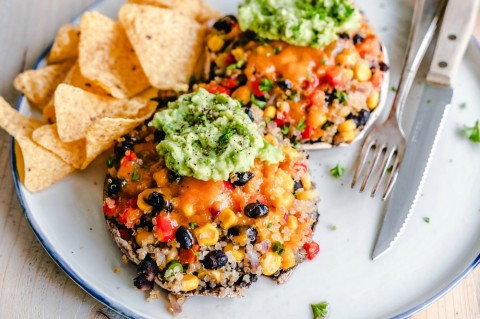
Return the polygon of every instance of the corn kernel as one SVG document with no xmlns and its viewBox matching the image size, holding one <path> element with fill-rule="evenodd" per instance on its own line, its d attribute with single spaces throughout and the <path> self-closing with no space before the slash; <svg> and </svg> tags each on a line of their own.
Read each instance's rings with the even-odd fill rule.
<svg viewBox="0 0 480 319">
<path fill-rule="evenodd" d="M 352 80 L 354 76 L 354 71 L 350 69 L 345 69 L 343 72 L 343 76 L 345 80 Z"/>
<path fill-rule="evenodd" d="M 262 273 L 267 276 L 273 275 L 273 274 L 279 270 L 282 262 L 282 257 L 276 253 L 269 251 L 262 258 L 261 257 L 260 264 L 262 268 Z"/>
<path fill-rule="evenodd" d="M 289 230 L 295 231 L 298 227 L 298 222 L 296 217 L 291 215 L 289 215 L 287 221 L 287 227 L 291 229 Z"/>
<path fill-rule="evenodd" d="M 225 252 L 230 252 L 237 262 L 241 262 L 245 257 L 245 251 L 243 248 L 235 249 L 232 243 L 230 243 L 226 245 L 224 249 Z"/>
<path fill-rule="evenodd" d="M 150 245 L 154 243 L 155 241 L 155 239 L 153 233 L 148 231 L 142 228 L 140 228 L 139 230 L 138 228 L 137 234 L 135 238 L 137 243 L 141 246 L 146 245 Z"/>
<path fill-rule="evenodd" d="M 203 271 L 198 274 L 198 278 L 201 280 L 203 280 L 207 275 L 218 283 L 220 283 L 221 282 L 222 272 L 218 270 L 207 270 Z"/>
<path fill-rule="evenodd" d="M 282 261 L 281 268 L 285 270 L 291 268 L 296 265 L 296 260 L 295 256 L 293 252 L 290 248 L 285 248 L 284 252 L 282 255 Z"/>
<path fill-rule="evenodd" d="M 231 50 L 231 53 L 235 58 L 237 61 L 244 60 L 244 53 L 243 49 L 239 48 L 238 48 Z"/>
<path fill-rule="evenodd" d="M 317 108 L 313 109 L 313 108 L 309 111 L 307 122 L 310 126 L 315 127 L 315 128 L 320 127 L 326 123 L 327 122 L 327 118 L 323 111 Z"/>
<path fill-rule="evenodd" d="M 157 190 L 153 189 L 146 189 L 139 194 L 137 200 L 137 205 L 140 210 L 145 211 L 150 211 L 152 210 L 152 206 L 146 203 L 145 200 L 146 199 L 150 196 L 150 194 Z"/>
<path fill-rule="evenodd" d="M 166 258 L 167 263 L 173 260 L 177 260 L 178 258 L 178 252 L 177 248 L 173 246 L 174 247 L 171 247 L 169 252 L 167 253 Z"/>
<path fill-rule="evenodd" d="M 186 218 L 193 216 L 195 213 L 194 209 L 192 204 L 188 203 L 182 203 L 182 204 L 179 208 L 183 213 Z"/>
<path fill-rule="evenodd" d="M 181 280 L 182 288 L 183 291 L 191 291 L 196 289 L 199 285 L 200 281 L 198 277 L 192 274 L 185 274 Z"/>
<path fill-rule="evenodd" d="M 346 117 L 349 115 L 350 115 L 351 111 L 351 107 L 349 106 L 345 106 L 341 108 L 339 114 L 340 112 L 340 116 L 345 118 Z"/>
<path fill-rule="evenodd" d="M 238 218 L 234 212 L 230 209 L 227 208 L 227 209 L 222 210 L 218 217 L 222 224 L 225 229 L 228 229 L 234 225 L 238 222 Z"/>
<path fill-rule="evenodd" d="M 367 64 L 363 62 L 360 62 L 356 64 L 354 68 L 355 77 L 358 81 L 363 82 L 369 81 L 372 75 L 372 72 Z"/>
<path fill-rule="evenodd" d="M 264 111 L 264 117 L 272 119 L 275 118 L 276 114 L 276 108 L 273 106 L 267 106 Z"/>
<path fill-rule="evenodd" d="M 216 65 L 220 68 L 222 68 L 226 67 L 226 60 L 228 56 L 228 54 L 226 53 L 220 53 L 222 54 L 218 54 L 214 61 Z"/>
<path fill-rule="evenodd" d="M 297 192 L 296 194 L 296 198 L 299 200 L 311 200 L 316 199 L 317 195 L 315 191 L 313 190 L 306 190 L 308 191 Z"/>
<path fill-rule="evenodd" d="M 370 110 L 374 110 L 378 105 L 379 101 L 379 93 L 376 91 L 375 91 L 368 97 L 366 101 L 367 105 Z"/>
<path fill-rule="evenodd" d="M 355 132 L 354 131 L 351 131 L 347 132 L 341 132 L 339 135 L 339 137 L 343 142 L 348 143 L 354 140 L 356 136 Z"/>
<path fill-rule="evenodd" d="M 275 146 L 275 145 L 279 144 L 278 143 L 277 139 L 272 135 L 268 134 L 264 136 L 264 139 L 271 144 Z"/>
<path fill-rule="evenodd" d="M 343 122 L 338 125 L 338 131 L 342 133 L 343 132 L 352 132 L 355 130 L 356 126 L 355 121 L 354 123 L 353 119 L 350 119 Z"/>
<path fill-rule="evenodd" d="M 224 40 L 220 37 L 216 35 L 213 36 L 209 38 L 207 45 L 208 47 L 211 51 L 216 52 L 220 50 L 223 46 L 224 44 Z"/>
<path fill-rule="evenodd" d="M 342 66 L 350 67 L 355 65 L 357 61 L 357 59 L 354 53 L 346 51 L 342 52 L 344 53 L 339 54 L 336 58 L 336 63 L 341 65 Z"/>
<path fill-rule="evenodd" d="M 214 245 L 218 242 L 219 238 L 219 232 L 217 228 L 211 223 L 208 223 L 203 226 L 195 229 L 193 231 L 196 237 L 198 244 L 203 245 L 209 246 Z"/>
<path fill-rule="evenodd" d="M 308 190 L 312 187 L 311 178 L 309 174 L 307 173 L 301 177 L 301 182 L 304 190 Z"/>
<path fill-rule="evenodd" d="M 249 103 L 250 102 L 251 90 L 246 86 L 241 86 L 233 92 L 232 97 L 238 100 L 244 104 L 245 105 Z"/>
<path fill-rule="evenodd" d="M 288 209 L 292 206 L 295 198 L 291 191 L 285 191 L 285 189 L 281 188 L 276 188 L 272 191 L 271 200 L 272 200 L 272 204 L 276 207 L 282 207 Z M 293 187 L 292 190 L 293 192 Z"/>
</svg>

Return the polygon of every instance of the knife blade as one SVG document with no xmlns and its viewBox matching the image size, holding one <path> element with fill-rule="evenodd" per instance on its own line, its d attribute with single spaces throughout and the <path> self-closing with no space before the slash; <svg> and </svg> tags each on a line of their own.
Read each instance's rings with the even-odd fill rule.
<svg viewBox="0 0 480 319">
<path fill-rule="evenodd" d="M 458 1 L 448 0 L 429 71 L 427 75 L 427 83 L 424 89 L 423 93 L 408 140 L 406 150 L 399 169 L 395 185 L 388 202 L 382 225 L 372 254 L 372 259 L 376 260 L 389 250 L 399 237 L 405 228 L 420 195 L 431 160 L 450 106 L 453 93 L 451 81 L 463 57 L 474 27 L 475 18 L 480 0 L 468 0 Z"/>
</svg>

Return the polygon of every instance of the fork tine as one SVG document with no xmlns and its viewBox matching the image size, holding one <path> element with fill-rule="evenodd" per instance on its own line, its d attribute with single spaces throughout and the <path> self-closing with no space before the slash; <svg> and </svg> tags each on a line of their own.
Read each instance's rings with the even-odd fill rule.
<svg viewBox="0 0 480 319">
<path fill-rule="evenodd" d="M 379 159 L 383 153 L 385 146 L 383 143 L 381 146 L 377 148 L 376 146 L 375 151 L 364 177 L 363 182 L 360 188 L 360 192 L 363 192 L 368 182 L 369 177 L 371 174 Z"/>
<path fill-rule="evenodd" d="M 385 152 L 385 157 L 384 155 L 381 165 L 380 163 L 380 168 L 378 172 L 377 177 L 374 184 L 373 189 L 371 193 L 371 197 L 374 197 L 375 195 L 381 180 L 382 180 L 386 172 L 388 165 L 391 161 L 394 155 L 397 151 L 395 146 L 394 148 L 389 150 L 387 145 L 387 148 Z"/>
<path fill-rule="evenodd" d="M 361 171 L 362 171 L 368 155 L 370 151 L 374 146 L 374 142 L 369 140 L 366 140 L 363 145 L 361 151 L 361 152 L 358 158 L 357 164 L 352 181 L 351 188 L 354 188 L 355 185 Z"/>
<path fill-rule="evenodd" d="M 384 193 L 381 200 L 385 200 L 387 198 L 391 191 L 398 175 L 398 167 L 400 163 L 401 159 L 401 156 L 397 153 L 396 152 L 395 159 L 395 160 L 392 166 L 392 171 L 388 179 L 386 187 Z"/>
</svg>

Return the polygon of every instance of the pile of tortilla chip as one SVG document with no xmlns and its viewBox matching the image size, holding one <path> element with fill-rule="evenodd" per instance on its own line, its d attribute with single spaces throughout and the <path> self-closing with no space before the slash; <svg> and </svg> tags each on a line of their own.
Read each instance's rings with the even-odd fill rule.
<svg viewBox="0 0 480 319">
<path fill-rule="evenodd" d="M 82 16 L 80 25 L 65 25 L 60 28 L 47 58 L 48 66 L 23 72 L 14 81 L 15 88 L 24 94 L 30 104 L 42 112 L 45 123 L 22 115 L 15 110 L 0 97 L 0 126 L 13 136 L 22 152 L 23 183 L 30 192 L 40 191 L 77 169 L 84 169 L 101 153 L 112 146 L 115 141 L 152 116 L 158 104 L 150 100 L 165 91 L 183 91 L 188 89 L 188 82 L 201 64 L 207 21 L 218 17 L 218 13 L 200 0 L 129 0 L 119 11 L 118 20 L 113 20 L 97 12 L 87 12 Z"/>
</svg>

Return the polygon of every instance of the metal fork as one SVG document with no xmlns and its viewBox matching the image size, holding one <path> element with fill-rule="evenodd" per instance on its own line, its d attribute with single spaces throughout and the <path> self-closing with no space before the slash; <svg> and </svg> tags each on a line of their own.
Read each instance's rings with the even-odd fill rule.
<svg viewBox="0 0 480 319">
<path fill-rule="evenodd" d="M 382 124 L 375 126 L 365 138 L 358 160 L 351 186 L 354 187 L 366 163 L 368 163 L 360 189 L 363 192 L 375 167 L 380 163 L 371 194 L 374 197 L 381 181 L 387 172 L 390 172 L 382 198 L 384 200 L 388 197 L 397 177 L 399 166 L 406 148 L 406 138 L 400 122 L 403 109 L 406 103 L 407 97 L 421 62 L 434 35 L 442 11 L 446 1 L 440 0 L 416 0 L 407 48 L 407 54 L 405 58 L 398 87 L 388 118 Z M 369 155 L 373 152 L 368 162 Z"/>
</svg>

